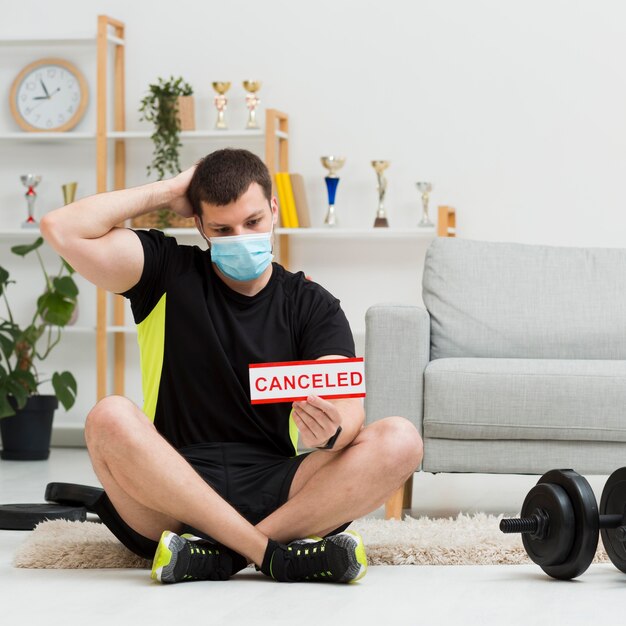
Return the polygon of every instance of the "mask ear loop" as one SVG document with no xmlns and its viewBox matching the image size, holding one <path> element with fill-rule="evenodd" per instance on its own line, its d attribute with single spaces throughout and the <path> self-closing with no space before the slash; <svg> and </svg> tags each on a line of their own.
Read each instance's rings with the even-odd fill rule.
<svg viewBox="0 0 626 626">
<path fill-rule="evenodd" d="M 209 250 L 211 249 L 211 245 L 209 240 L 204 232 L 202 221 L 202 219 L 199 215 L 198 219 L 200 223 L 201 228 L 199 230 L 202 237 L 205 241 L 207 243 L 208 249 Z"/>
<path fill-rule="evenodd" d="M 276 215 L 276 222 L 274 219 L 274 213 L 270 203 L 271 215 L 272 220 L 271 223 L 270 237 L 271 245 L 271 251 L 273 258 L 275 255 L 274 256 L 275 241 L 275 235 L 274 231 L 275 229 L 275 225 L 277 222 L 278 218 Z"/>
</svg>

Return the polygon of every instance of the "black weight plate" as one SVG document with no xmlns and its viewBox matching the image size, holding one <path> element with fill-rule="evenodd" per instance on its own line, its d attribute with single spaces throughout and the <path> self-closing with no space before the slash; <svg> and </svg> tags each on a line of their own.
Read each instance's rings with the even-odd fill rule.
<svg viewBox="0 0 626 626">
<path fill-rule="evenodd" d="M 80 507 L 84 506 L 89 512 L 94 512 L 94 504 L 105 491 L 101 488 L 69 483 L 53 482 L 48 484 L 45 491 L 45 500 L 51 502 L 63 505 Z"/>
<path fill-rule="evenodd" d="M 597 502 L 591 487 L 585 478 L 570 469 L 563 470 L 552 470 L 542 476 L 539 482 L 553 483 L 564 488 L 568 495 L 573 506 L 575 519 L 575 535 L 574 544 L 567 558 L 561 564 L 541 566 L 545 573 L 554 578 L 568 580 L 579 576 L 587 570 L 593 560 L 597 548 L 599 537 L 599 516 Z"/>
<path fill-rule="evenodd" d="M 566 560 L 574 544 L 575 536 L 575 516 L 573 507 L 569 497 L 564 488 L 552 483 L 539 483 L 528 493 L 522 507 L 521 518 L 531 517 L 537 509 L 543 511 L 549 518 L 544 535 L 537 538 L 528 533 L 522 534 L 522 540 L 528 556 L 540 566 L 555 565 L 562 563 Z"/>
<path fill-rule="evenodd" d="M 48 520 L 63 519 L 71 521 L 86 521 L 86 509 L 82 507 L 63 506 L 52 504 L 6 504 L 0 506 L 0 529 L 9 530 L 32 530 L 38 523 Z"/>
<path fill-rule="evenodd" d="M 600 515 L 617 514 L 624 514 L 624 510 L 626 506 L 626 467 L 617 470 L 611 474 L 603 490 L 600 505 Z M 615 529 L 601 529 L 602 541 L 608 556 L 614 565 L 621 571 L 626 573 L 626 548 L 623 542 L 617 539 Z"/>
</svg>

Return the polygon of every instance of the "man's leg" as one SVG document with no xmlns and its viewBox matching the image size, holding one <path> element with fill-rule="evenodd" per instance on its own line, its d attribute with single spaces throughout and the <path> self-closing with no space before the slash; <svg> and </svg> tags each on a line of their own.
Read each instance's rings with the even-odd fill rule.
<svg viewBox="0 0 626 626">
<path fill-rule="evenodd" d="M 85 433 L 88 448 L 94 469 L 112 503 L 123 520 L 137 532 L 151 539 L 158 540 L 163 530 L 179 531 L 184 523 L 196 528 L 243 555 L 260 566 L 267 546 L 267 536 L 253 526 L 215 492 L 157 431 L 146 415 L 130 401 L 120 396 L 109 396 L 98 403 L 87 417 Z"/>
<path fill-rule="evenodd" d="M 401 417 L 388 417 L 365 427 L 348 447 L 338 452 L 326 451 L 315 451 L 302 462 L 295 475 L 287 502 L 257 525 L 257 529 L 270 538 L 282 543 L 313 534 L 325 535 L 342 524 L 363 516 L 381 506 L 395 490 L 409 478 L 422 461 L 422 440 L 412 423 Z"/>
</svg>

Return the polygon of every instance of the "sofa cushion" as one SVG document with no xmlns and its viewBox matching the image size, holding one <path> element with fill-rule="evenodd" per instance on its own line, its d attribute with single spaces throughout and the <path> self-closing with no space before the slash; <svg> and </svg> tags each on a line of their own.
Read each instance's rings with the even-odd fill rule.
<svg viewBox="0 0 626 626">
<path fill-rule="evenodd" d="M 474 241 L 451 238 L 436 238 L 427 251 L 423 277 L 423 299 L 431 317 L 431 359 L 451 357 L 505 357 L 561 359 L 626 359 L 626 249 L 559 247 Z"/>
<path fill-rule="evenodd" d="M 476 439 L 565 440 L 626 442 L 626 361 L 591 360 L 503 359 L 446 358 L 430 362 L 425 371 L 424 438 Z"/>
</svg>

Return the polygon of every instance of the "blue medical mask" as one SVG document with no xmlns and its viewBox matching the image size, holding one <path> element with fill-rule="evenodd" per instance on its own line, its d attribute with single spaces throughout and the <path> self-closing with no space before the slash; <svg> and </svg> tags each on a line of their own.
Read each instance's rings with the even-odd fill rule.
<svg viewBox="0 0 626 626">
<path fill-rule="evenodd" d="M 234 236 L 212 237 L 208 238 L 210 245 L 211 259 L 223 274 L 234 280 L 241 281 L 249 281 L 258 278 L 270 264 L 273 258 L 271 242 L 272 229 L 268 232 Z"/>
</svg>

